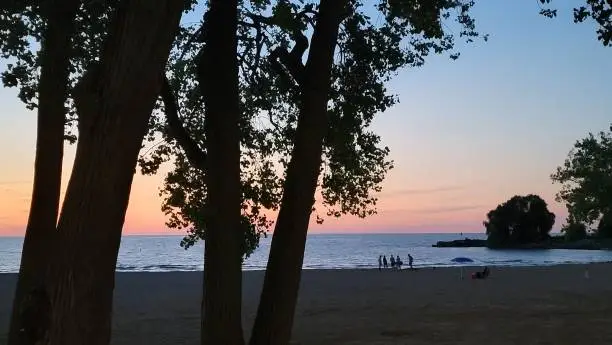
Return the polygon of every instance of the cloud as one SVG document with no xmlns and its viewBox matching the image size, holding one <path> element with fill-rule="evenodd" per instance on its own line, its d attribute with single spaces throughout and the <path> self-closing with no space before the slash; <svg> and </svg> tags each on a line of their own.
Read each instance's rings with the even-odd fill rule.
<svg viewBox="0 0 612 345">
<path fill-rule="evenodd" d="M 486 206 L 480 205 L 457 205 L 459 206 L 438 207 L 434 208 L 416 209 L 403 209 L 385 210 L 380 213 L 410 214 L 433 214 L 448 213 L 473 210 L 482 209 Z"/>
<path fill-rule="evenodd" d="M 20 190 L 15 188 L 7 187 L 0 187 L 0 192 L 4 193 L 5 194 L 19 195 L 23 195 L 30 192 L 29 190 Z"/>
<path fill-rule="evenodd" d="M 442 186 L 430 188 L 416 188 L 408 189 L 392 190 L 385 192 L 380 193 L 386 196 L 394 196 L 415 195 L 428 194 L 448 192 L 463 190 L 465 186 L 452 185 L 450 186 Z"/>
<path fill-rule="evenodd" d="M 483 233 L 483 228 L 481 223 L 477 221 L 459 222 L 451 222 L 427 222 L 402 225 L 396 225 L 388 227 L 384 227 L 384 231 L 391 232 L 398 232 L 402 233 L 411 232 L 424 233 L 457 233 L 461 232 L 466 233 Z"/>
<path fill-rule="evenodd" d="M 14 226 L 14 224 L 12 224 L 10 217 L 6 216 L 0 216 L 0 232 L 6 228 L 8 228 L 12 226 Z"/>
<path fill-rule="evenodd" d="M 471 210 L 480 209 L 481 209 L 485 206 L 482 205 L 459 205 L 461 206 L 456 206 L 444 207 L 427 209 L 415 210 L 418 213 L 426 213 L 430 214 L 434 213 L 446 213 Z"/>
<path fill-rule="evenodd" d="M 14 181 L 8 180 L 0 180 L 0 186 L 8 186 L 24 184 L 29 184 L 33 182 L 29 180 L 12 180 Z"/>
</svg>

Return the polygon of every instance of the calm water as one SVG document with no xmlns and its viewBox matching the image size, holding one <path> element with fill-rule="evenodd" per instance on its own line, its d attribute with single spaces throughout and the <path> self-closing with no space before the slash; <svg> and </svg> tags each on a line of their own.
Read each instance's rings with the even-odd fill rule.
<svg viewBox="0 0 612 345">
<path fill-rule="evenodd" d="M 435 248 L 431 247 L 436 241 L 458 239 L 460 234 L 362 234 L 358 235 L 309 235 L 303 268 L 312 269 L 376 268 L 379 255 L 399 255 L 405 263 L 408 252 L 414 257 L 416 266 L 453 266 L 452 258 L 461 256 L 473 259 L 476 265 L 511 265 L 515 266 L 538 265 L 551 265 L 565 263 L 612 262 L 612 251 L 554 250 L 489 250 L 485 248 Z M 180 236 L 157 236 L 153 237 L 129 236 L 123 238 L 118 259 L 118 271 L 182 271 L 203 270 L 203 247 L 201 243 L 185 251 L 179 246 Z M 22 238 L 0 238 L 0 273 L 17 272 L 19 263 Z M 262 239 L 261 247 L 244 263 L 244 270 L 256 270 L 265 268 L 270 243 L 269 239 Z M 483 238 L 482 235 L 469 234 L 470 238 Z"/>
</svg>

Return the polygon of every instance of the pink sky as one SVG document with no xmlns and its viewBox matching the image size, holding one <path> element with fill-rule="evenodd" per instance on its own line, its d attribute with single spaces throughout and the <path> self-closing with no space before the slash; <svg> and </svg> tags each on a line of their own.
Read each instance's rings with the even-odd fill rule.
<svg viewBox="0 0 612 345">
<path fill-rule="evenodd" d="M 428 174 L 431 178 L 425 179 L 426 172 L 400 166 L 392 171 L 385 185 L 385 189 L 380 195 L 379 214 L 365 219 L 360 219 L 348 216 L 338 219 L 328 218 L 322 226 L 311 221 L 311 232 L 482 232 L 482 222 L 487 211 L 493 207 L 504 197 L 508 196 L 525 188 L 510 188 L 504 184 L 493 190 L 480 187 L 491 183 L 475 180 L 463 184 L 437 183 L 435 173 Z M 2 170 L 0 181 L 0 207 L 3 211 L 0 217 L 0 235 L 18 236 L 23 234 L 29 207 L 32 175 L 34 139 L 28 145 L 10 152 L 3 152 L 4 160 L 14 163 Z M 136 175 L 134 182 L 124 230 L 124 234 L 177 234 L 164 226 L 165 218 L 160 209 L 160 201 L 158 193 L 162 175 L 152 177 Z M 67 146 L 63 183 L 65 189 L 69 175 L 75 147 Z M 26 115 L 23 119 L 24 130 L 33 125 L 24 122 L 33 122 L 34 116 Z M 542 188 L 544 196 L 551 200 L 552 188 Z M 413 174 L 424 176 L 420 179 L 405 177 Z M 540 179 L 542 187 L 548 187 L 545 179 Z M 561 209 L 557 205 L 553 205 L 555 213 Z M 409 180 L 416 181 L 412 183 L 402 183 Z"/>
</svg>

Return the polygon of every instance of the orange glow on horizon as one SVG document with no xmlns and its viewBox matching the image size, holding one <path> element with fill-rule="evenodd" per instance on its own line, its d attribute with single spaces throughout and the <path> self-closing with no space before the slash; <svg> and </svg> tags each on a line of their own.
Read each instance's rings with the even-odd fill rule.
<svg viewBox="0 0 612 345">
<path fill-rule="evenodd" d="M 403 188 L 393 183 L 395 178 L 391 174 L 384 190 L 379 196 L 378 214 L 362 219 L 352 216 L 344 216 L 338 219 L 327 217 L 322 225 L 316 224 L 314 214 L 311 220 L 310 233 L 371 233 L 375 232 L 388 233 L 417 232 L 483 232 L 482 222 L 487 212 L 499 202 L 495 196 L 472 187 L 438 186 L 415 188 Z M 164 224 L 166 219 L 160 209 L 160 199 L 158 192 L 161 181 L 161 176 L 146 176 L 136 175 L 133 183 L 130 201 L 124 226 L 124 234 L 129 235 L 161 234 L 168 235 L 181 235 L 180 232 L 167 229 Z M 4 213 L 0 218 L 0 236 L 23 236 L 28 215 L 31 189 L 31 177 L 30 182 L 26 180 L 7 182 L 0 186 L 4 192 L 0 196 L 0 209 L 4 209 Z M 563 208 L 553 203 L 551 209 L 557 214 L 557 224 L 561 224 L 564 217 Z M 63 181 L 64 189 L 68 179 L 70 166 L 66 166 Z M 481 203 L 469 203 L 464 200 L 479 200 Z M 324 214 L 324 209 L 320 207 L 320 212 Z"/>
</svg>

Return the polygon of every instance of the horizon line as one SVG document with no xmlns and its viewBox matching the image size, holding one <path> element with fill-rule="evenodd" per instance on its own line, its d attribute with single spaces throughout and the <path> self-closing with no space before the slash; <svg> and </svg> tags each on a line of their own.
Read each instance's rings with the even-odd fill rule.
<svg viewBox="0 0 612 345">
<path fill-rule="evenodd" d="M 375 235 L 381 234 L 382 235 L 386 235 L 419 234 L 455 234 L 480 234 L 485 232 L 309 232 L 308 235 L 363 235 L 365 234 L 370 235 L 374 234 Z M 179 234 L 174 234 L 166 235 L 158 233 L 144 234 L 126 234 L 121 236 L 171 236 L 186 236 Z M 273 232 L 265 234 L 268 236 L 272 236 Z"/>
<path fill-rule="evenodd" d="M 310 235 L 324 236 L 331 235 L 450 235 L 454 234 L 458 235 L 463 234 L 484 234 L 484 232 L 312 232 L 307 234 Z M 135 234 L 122 234 L 121 237 L 184 237 L 184 234 L 173 234 L 151 233 L 137 233 Z M 24 235 L 4 235 L 0 234 L 0 238 L 24 238 Z M 273 232 L 266 234 L 266 236 L 273 236 Z"/>
</svg>

